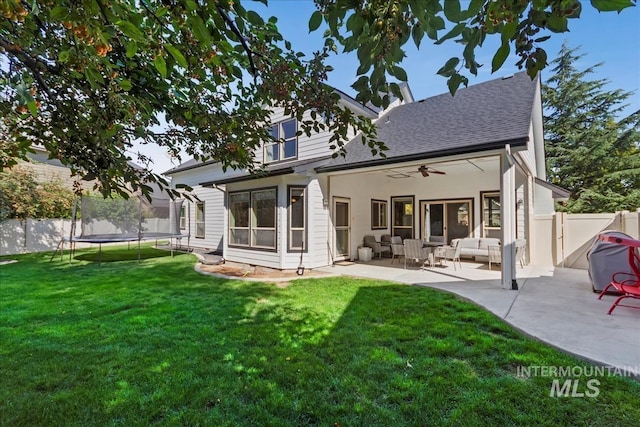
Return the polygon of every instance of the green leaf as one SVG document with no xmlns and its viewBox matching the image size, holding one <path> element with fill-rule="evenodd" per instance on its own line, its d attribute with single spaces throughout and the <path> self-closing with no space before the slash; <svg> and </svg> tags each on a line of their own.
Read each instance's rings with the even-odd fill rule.
<svg viewBox="0 0 640 427">
<path fill-rule="evenodd" d="M 61 51 L 58 56 L 58 61 L 62 63 L 66 63 L 69 59 L 70 53 L 68 50 L 63 50 L 65 51 Z"/>
<path fill-rule="evenodd" d="M 447 19 L 452 22 L 459 22 L 461 18 L 461 8 L 459 0 L 444 0 L 444 12 Z"/>
<path fill-rule="evenodd" d="M 196 16 L 192 18 L 191 17 L 190 22 L 192 25 L 193 32 L 196 37 L 201 43 L 208 44 L 210 43 L 210 34 L 203 20 L 198 16 Z"/>
<path fill-rule="evenodd" d="M 166 15 L 169 11 L 169 9 L 168 8 L 163 6 L 164 7 L 158 7 L 160 8 L 156 9 L 155 14 L 156 17 L 161 17 Z"/>
<path fill-rule="evenodd" d="M 256 12 L 250 9 L 247 13 L 246 17 L 248 22 L 255 26 L 260 26 L 264 25 L 264 21 L 262 17 Z"/>
<path fill-rule="evenodd" d="M 187 0 L 185 3 L 186 7 L 188 11 L 194 11 L 198 9 L 198 5 L 195 1 L 191 0 Z"/>
<path fill-rule="evenodd" d="M 513 21 L 510 23 L 508 23 L 504 25 L 501 31 L 501 35 L 502 43 L 504 43 L 511 39 L 516 33 L 517 31 L 518 26 L 518 22 L 517 21 Z"/>
<path fill-rule="evenodd" d="M 464 29 L 467 25 L 464 23 L 459 23 L 446 34 L 441 38 L 434 43 L 437 45 L 441 44 L 445 41 L 452 38 L 456 37 L 461 34 Z"/>
<path fill-rule="evenodd" d="M 496 71 L 501 68 L 504 63 L 510 52 L 510 48 L 508 43 L 503 43 L 497 51 L 492 60 L 492 74 Z"/>
<path fill-rule="evenodd" d="M 563 16 L 559 16 L 555 14 L 551 14 L 548 18 L 547 24 L 547 28 L 551 31 L 558 33 L 564 32 L 568 31 L 568 19 Z"/>
<path fill-rule="evenodd" d="M 461 84 L 465 84 L 465 88 L 468 84 L 468 79 L 465 77 L 457 73 L 456 73 L 450 77 L 447 82 L 448 87 L 451 94 L 454 95 Z"/>
<path fill-rule="evenodd" d="M 70 14 L 70 10 L 68 7 L 60 6 L 56 6 L 50 11 L 49 15 L 51 19 L 52 20 L 57 21 L 61 21 L 65 18 Z"/>
<path fill-rule="evenodd" d="M 128 79 L 123 79 L 118 81 L 118 85 L 125 91 L 128 91 L 132 88 L 132 84 L 130 80 Z"/>
<path fill-rule="evenodd" d="M 138 49 L 138 45 L 135 41 L 131 41 L 127 43 L 125 41 L 126 47 L 126 55 L 129 59 L 136 55 Z"/>
<path fill-rule="evenodd" d="M 180 50 L 170 44 L 165 44 L 164 47 L 181 67 L 185 68 L 189 67 L 186 59 Z"/>
<path fill-rule="evenodd" d="M 412 37 L 417 48 L 421 47 L 420 46 L 421 41 L 424 36 L 424 32 L 422 28 L 418 26 L 413 26 L 412 31 Z"/>
<path fill-rule="evenodd" d="M 458 65 L 460 61 L 460 59 L 456 57 L 452 57 L 446 62 L 444 66 L 440 68 L 437 72 L 437 74 L 445 77 L 449 77 L 455 74 L 455 70 Z"/>
<path fill-rule="evenodd" d="M 320 26 L 322 22 L 323 18 L 322 13 L 318 11 L 316 9 L 311 16 L 308 24 L 310 33 L 318 29 Z"/>
<path fill-rule="evenodd" d="M 124 20 L 116 21 L 116 26 L 127 36 L 133 40 L 140 42 L 146 42 L 144 35 L 133 23 Z"/>
<path fill-rule="evenodd" d="M 468 10 L 466 12 L 466 18 L 470 18 L 475 16 L 478 14 L 485 3 L 485 0 L 471 0 Z"/>
<path fill-rule="evenodd" d="M 87 80 L 90 84 L 92 88 L 98 88 L 100 85 L 104 83 L 104 80 L 102 76 L 99 71 L 94 68 L 90 67 L 87 67 L 84 71 L 84 75 Z"/>
<path fill-rule="evenodd" d="M 611 11 L 617 11 L 619 12 L 628 7 L 633 7 L 635 3 L 631 0 L 590 0 L 593 7 L 602 12 Z"/>
<path fill-rule="evenodd" d="M 165 59 L 161 55 L 157 55 L 154 59 L 154 63 L 155 67 L 161 75 L 163 79 L 167 79 L 167 67 Z"/>
<path fill-rule="evenodd" d="M 405 82 L 409 79 L 408 78 L 406 71 L 402 68 L 398 66 L 393 66 L 392 68 L 392 72 L 391 74 L 393 75 L 401 81 Z"/>
</svg>

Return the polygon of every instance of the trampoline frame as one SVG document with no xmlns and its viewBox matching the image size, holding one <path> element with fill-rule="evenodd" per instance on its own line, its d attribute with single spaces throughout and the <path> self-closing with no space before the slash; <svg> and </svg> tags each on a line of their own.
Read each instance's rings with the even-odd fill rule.
<svg viewBox="0 0 640 427">
<path fill-rule="evenodd" d="M 138 262 L 141 262 L 141 242 L 147 240 L 156 240 L 156 248 L 158 239 L 169 239 L 169 243 L 172 258 L 174 254 L 172 239 L 180 240 L 185 237 L 187 238 L 187 248 L 190 248 L 190 233 L 185 235 L 173 233 L 151 233 L 143 235 L 141 232 L 142 216 L 142 210 L 140 210 L 138 233 L 137 237 L 125 234 L 99 234 L 80 236 L 75 236 L 79 198 L 76 197 L 72 212 L 72 220 L 70 230 L 69 237 L 64 236 L 60 241 L 49 262 L 52 262 L 59 250 L 62 262 L 64 256 L 64 246 L 67 241 L 69 244 L 69 263 L 71 263 L 75 249 L 75 242 L 83 243 L 98 244 L 98 264 L 101 265 L 102 257 L 102 243 L 121 243 L 128 242 L 130 247 L 130 242 L 138 242 Z M 138 196 L 139 200 L 142 197 Z"/>
</svg>

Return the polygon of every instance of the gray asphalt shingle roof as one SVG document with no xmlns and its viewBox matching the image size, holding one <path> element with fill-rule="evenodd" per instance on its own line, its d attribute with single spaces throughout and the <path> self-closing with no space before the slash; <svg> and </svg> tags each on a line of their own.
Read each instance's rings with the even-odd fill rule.
<svg viewBox="0 0 640 427">
<path fill-rule="evenodd" d="M 339 157 L 318 168 L 319 172 L 376 165 L 414 159 L 435 157 L 450 154 L 461 154 L 499 148 L 505 144 L 520 145 L 527 144 L 538 79 L 531 80 L 524 71 L 509 77 L 497 79 L 460 89 L 453 97 L 448 93 L 393 108 L 377 120 L 378 139 L 387 144 L 386 159 L 372 155 L 369 147 L 363 145 L 359 136 L 347 144 L 347 158 Z"/>
</svg>

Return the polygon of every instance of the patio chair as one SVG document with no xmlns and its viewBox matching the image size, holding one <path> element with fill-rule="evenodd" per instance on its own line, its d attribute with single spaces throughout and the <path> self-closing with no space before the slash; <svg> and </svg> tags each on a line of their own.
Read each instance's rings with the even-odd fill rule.
<svg viewBox="0 0 640 427">
<path fill-rule="evenodd" d="M 363 239 L 363 246 L 371 248 L 374 255 L 377 254 L 381 260 L 383 253 L 391 253 L 391 247 L 386 245 L 382 244 L 376 240 L 375 236 L 371 235 L 365 235 Z"/>
<path fill-rule="evenodd" d="M 394 259 L 398 259 L 398 261 L 400 257 L 404 257 L 404 246 L 402 242 L 402 238 L 399 236 L 393 236 L 390 241 L 392 257 L 391 262 L 393 265 Z"/>
<path fill-rule="evenodd" d="M 492 270 L 492 264 L 501 264 L 501 246 L 494 245 L 490 245 L 489 247 L 488 245 L 488 254 L 489 270 Z"/>
<path fill-rule="evenodd" d="M 462 246 L 459 239 L 454 239 L 451 246 L 443 246 L 437 247 L 434 253 L 434 257 L 435 261 L 442 261 L 451 260 L 453 264 L 455 271 L 456 267 L 456 260 L 462 270 L 462 266 L 460 256 Z"/>
<path fill-rule="evenodd" d="M 404 239 L 404 250 L 405 262 L 404 267 L 406 270 L 407 261 L 421 263 L 420 267 L 424 266 L 428 261 L 430 264 L 433 259 L 430 248 L 423 247 L 423 243 L 422 240 L 416 239 Z"/>
<path fill-rule="evenodd" d="M 599 300 L 607 292 L 610 287 L 613 287 L 622 294 L 617 298 L 609 309 L 608 314 L 611 314 L 617 306 L 622 306 L 632 308 L 640 309 L 640 306 L 628 305 L 619 304 L 621 301 L 627 298 L 640 299 L 640 254 L 638 248 L 640 248 L 640 240 L 622 238 L 610 236 L 604 236 L 600 235 L 599 239 L 610 243 L 614 243 L 624 245 L 628 247 L 628 261 L 631 272 L 620 272 L 613 274 L 611 283 L 600 293 Z"/>
<path fill-rule="evenodd" d="M 524 268 L 524 260 L 526 249 L 526 239 L 516 239 L 515 244 L 515 260 L 516 266 L 519 262 L 521 268 Z"/>
</svg>

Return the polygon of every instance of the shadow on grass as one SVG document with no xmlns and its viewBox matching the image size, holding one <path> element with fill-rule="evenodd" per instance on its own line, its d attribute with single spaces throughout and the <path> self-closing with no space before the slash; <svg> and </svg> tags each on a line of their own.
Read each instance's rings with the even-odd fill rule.
<svg viewBox="0 0 640 427">
<path fill-rule="evenodd" d="M 137 261 L 138 259 L 143 260 L 166 257 L 171 257 L 170 251 L 155 249 L 156 248 L 142 247 L 139 252 L 137 246 L 133 247 L 102 248 L 101 254 L 98 249 L 87 250 L 83 250 L 82 253 L 76 253 L 73 258 L 80 261 L 97 262 Z"/>
<path fill-rule="evenodd" d="M 295 281 L 285 289 L 258 282 L 228 281 L 194 273 L 192 254 L 170 258 L 166 256 L 144 263 L 112 264 L 98 268 L 96 264 L 19 263 L 4 266 L 0 318 L 0 340 L 3 344 L 0 371 L 10 373 L 0 385 L 0 425 L 234 425 L 625 425 L 624 421 L 640 419 L 637 401 L 638 383 L 603 377 L 599 399 L 548 398 L 551 378 L 517 378 L 517 365 L 562 366 L 581 364 L 576 360 L 524 336 L 487 312 L 452 295 L 431 289 L 342 277 Z M 32 254 L 20 260 L 37 260 Z"/>
</svg>

